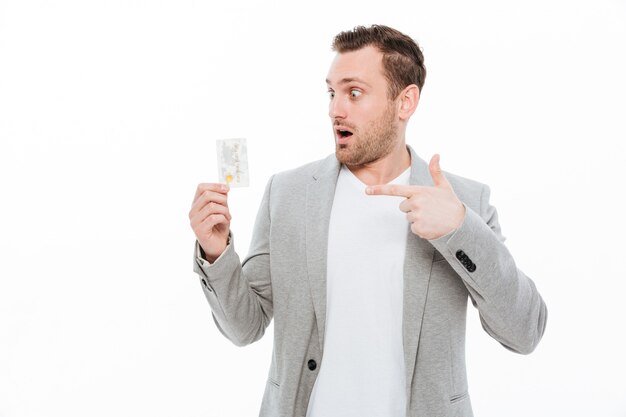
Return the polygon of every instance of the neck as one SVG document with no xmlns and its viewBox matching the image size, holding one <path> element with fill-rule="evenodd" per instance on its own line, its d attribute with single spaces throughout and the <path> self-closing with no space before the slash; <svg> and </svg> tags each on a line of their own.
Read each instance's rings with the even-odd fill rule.
<svg viewBox="0 0 626 417">
<path fill-rule="evenodd" d="M 397 177 L 411 165 L 411 157 L 404 140 L 402 140 L 395 146 L 389 154 L 377 160 L 367 164 L 356 166 L 347 166 L 354 175 L 366 185 L 371 185 L 386 184 Z"/>
</svg>

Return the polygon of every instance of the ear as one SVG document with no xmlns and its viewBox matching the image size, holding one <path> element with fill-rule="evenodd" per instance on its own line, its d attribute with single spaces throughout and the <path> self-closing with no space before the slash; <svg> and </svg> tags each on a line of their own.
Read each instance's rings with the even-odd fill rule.
<svg viewBox="0 0 626 417">
<path fill-rule="evenodd" d="M 399 102 L 399 110 L 398 115 L 401 120 L 408 120 L 415 111 L 419 102 L 420 94 L 419 88 L 415 84 L 411 84 L 404 89 L 398 96 Z"/>
</svg>

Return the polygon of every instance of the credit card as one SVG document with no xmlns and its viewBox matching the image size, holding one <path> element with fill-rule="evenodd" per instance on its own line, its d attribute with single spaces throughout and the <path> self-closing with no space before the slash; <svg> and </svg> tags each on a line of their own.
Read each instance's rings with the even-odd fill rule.
<svg viewBox="0 0 626 417">
<path fill-rule="evenodd" d="M 227 184 L 231 187 L 244 187 L 249 186 L 249 176 L 246 138 L 236 138 L 234 139 L 226 139 L 216 140 L 217 151 L 218 173 L 219 182 Z"/>
</svg>

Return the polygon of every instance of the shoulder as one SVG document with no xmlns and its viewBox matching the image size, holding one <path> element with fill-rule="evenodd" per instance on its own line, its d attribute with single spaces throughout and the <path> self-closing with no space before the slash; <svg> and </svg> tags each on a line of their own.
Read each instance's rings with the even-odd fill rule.
<svg viewBox="0 0 626 417">
<path fill-rule="evenodd" d="M 325 196 L 333 189 L 339 169 L 339 164 L 334 154 L 324 159 L 308 163 L 302 166 L 275 174 L 269 179 L 266 189 L 264 198 L 273 216 L 279 215 L 290 218 L 298 213 L 302 213 L 307 201 L 307 196 L 310 191 L 319 196 Z"/>
<path fill-rule="evenodd" d="M 458 198 L 477 212 L 481 212 L 489 198 L 490 191 L 489 186 L 479 181 L 444 171 L 444 174 L 451 185 Z"/>
<path fill-rule="evenodd" d="M 487 184 L 469 178 L 445 171 L 444 170 L 444 174 L 456 192 L 482 193 L 484 189 L 488 188 Z"/>
<path fill-rule="evenodd" d="M 310 183 L 315 181 L 322 176 L 336 174 L 337 175 L 340 165 L 333 153 L 325 158 L 305 164 L 299 167 L 277 173 L 270 179 L 272 189 L 288 190 L 295 188 L 300 189 Z"/>
<path fill-rule="evenodd" d="M 480 198 L 481 194 L 488 188 L 485 184 L 466 177 L 461 176 L 444 170 L 443 173 L 461 200 L 467 199 L 471 199 L 476 197 Z M 417 185 L 433 185 L 429 169 L 429 163 L 420 157 L 417 153 L 411 146 L 407 146 L 410 153 L 412 162 L 411 183 Z"/>
</svg>

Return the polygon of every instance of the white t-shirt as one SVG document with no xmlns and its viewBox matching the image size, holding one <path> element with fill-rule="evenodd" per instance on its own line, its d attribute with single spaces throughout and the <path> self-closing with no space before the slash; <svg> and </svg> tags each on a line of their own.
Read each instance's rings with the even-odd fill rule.
<svg viewBox="0 0 626 417">
<path fill-rule="evenodd" d="M 311 395 L 307 417 L 393 417 L 404 416 L 406 407 L 405 374 L 402 333 L 403 289 L 403 274 L 407 235 L 409 231 L 409 224 L 399 206 L 404 198 L 389 196 L 370 196 L 365 193 L 366 186 L 343 165 L 338 179 L 330 218 L 327 265 L 327 305 L 324 350 L 321 366 Z M 410 167 L 391 183 L 409 184 Z"/>
</svg>

